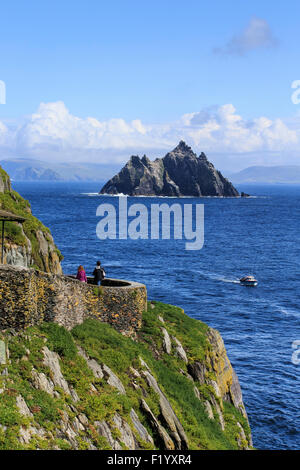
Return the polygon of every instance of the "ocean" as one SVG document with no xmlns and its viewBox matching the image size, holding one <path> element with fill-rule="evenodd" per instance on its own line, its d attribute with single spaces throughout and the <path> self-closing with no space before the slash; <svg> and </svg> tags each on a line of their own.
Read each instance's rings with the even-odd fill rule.
<svg viewBox="0 0 300 470">
<path fill-rule="evenodd" d="M 96 225 L 100 218 L 95 216 L 98 205 L 105 203 L 118 204 L 118 197 L 98 196 L 102 183 L 35 183 L 13 182 L 14 189 L 31 202 L 33 213 L 50 228 L 56 243 L 64 255 L 63 268 L 65 273 L 76 273 L 78 265 L 83 264 L 88 274 L 92 272 L 95 262 L 100 258 L 108 276 L 138 281 L 146 284 L 149 298 L 181 306 L 189 316 L 203 321 L 221 332 L 229 357 L 239 377 L 253 435 L 254 447 L 261 449 L 300 449 L 300 416 L 299 379 L 300 365 L 295 361 L 297 350 L 292 348 L 294 341 L 300 341 L 300 186 L 236 186 L 241 190 L 251 194 L 252 198 L 214 198 L 194 199 L 128 198 L 128 204 L 136 202 L 149 206 L 154 203 L 204 203 L 205 213 L 205 242 L 201 251 L 186 251 L 184 240 L 99 240 L 96 235 Z M 237 280 L 244 274 L 252 274 L 260 281 L 256 288 L 242 287 Z"/>
</svg>

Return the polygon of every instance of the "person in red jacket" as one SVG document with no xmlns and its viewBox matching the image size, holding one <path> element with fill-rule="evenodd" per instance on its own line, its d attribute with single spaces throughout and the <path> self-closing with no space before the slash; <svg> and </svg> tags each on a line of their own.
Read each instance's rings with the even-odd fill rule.
<svg viewBox="0 0 300 470">
<path fill-rule="evenodd" d="M 82 265 L 81 264 L 78 268 L 76 279 L 77 279 L 82 282 L 87 282 L 87 278 L 86 273 Z"/>
</svg>

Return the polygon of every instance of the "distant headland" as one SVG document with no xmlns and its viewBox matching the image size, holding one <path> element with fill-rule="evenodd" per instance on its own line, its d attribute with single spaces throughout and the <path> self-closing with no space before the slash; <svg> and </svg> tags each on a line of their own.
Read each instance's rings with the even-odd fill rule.
<svg viewBox="0 0 300 470">
<path fill-rule="evenodd" d="M 198 157 L 188 145 L 184 141 L 180 141 L 177 147 L 163 157 L 152 161 L 144 155 L 141 159 L 139 156 L 132 156 L 120 172 L 107 182 L 100 191 L 100 194 L 123 194 L 131 196 L 157 196 L 182 197 L 186 196 L 199 197 L 211 196 L 224 197 L 238 197 L 239 193 L 232 183 L 221 174 L 207 158 L 203 151 Z"/>
</svg>

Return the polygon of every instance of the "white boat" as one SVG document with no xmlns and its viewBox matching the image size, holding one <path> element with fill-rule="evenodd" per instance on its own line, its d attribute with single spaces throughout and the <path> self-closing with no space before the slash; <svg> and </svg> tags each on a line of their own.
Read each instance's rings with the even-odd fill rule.
<svg viewBox="0 0 300 470">
<path fill-rule="evenodd" d="M 257 286 L 258 282 L 252 275 L 248 275 L 246 276 L 245 276 L 240 279 L 240 283 L 243 285 L 248 286 Z"/>
</svg>

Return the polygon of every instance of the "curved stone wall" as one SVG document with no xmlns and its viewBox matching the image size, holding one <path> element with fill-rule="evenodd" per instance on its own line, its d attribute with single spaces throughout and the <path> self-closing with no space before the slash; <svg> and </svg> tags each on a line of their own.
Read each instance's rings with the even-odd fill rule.
<svg viewBox="0 0 300 470">
<path fill-rule="evenodd" d="M 147 307 L 147 293 L 145 285 L 135 282 L 112 279 L 106 279 L 102 286 L 83 283 L 70 276 L 56 275 L 30 269 L 1 265 L 0 270 L 0 330 L 11 328 L 18 329 L 46 321 L 55 322 L 69 329 L 82 322 L 87 318 L 95 318 L 101 321 L 109 323 L 121 332 L 127 335 L 131 335 L 141 327 L 142 313 Z"/>
</svg>

